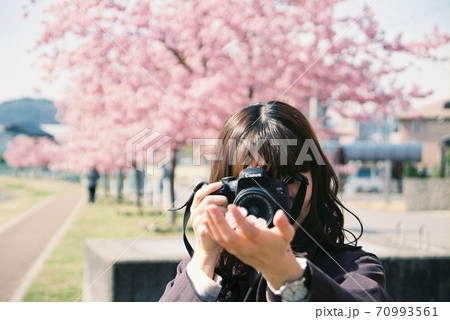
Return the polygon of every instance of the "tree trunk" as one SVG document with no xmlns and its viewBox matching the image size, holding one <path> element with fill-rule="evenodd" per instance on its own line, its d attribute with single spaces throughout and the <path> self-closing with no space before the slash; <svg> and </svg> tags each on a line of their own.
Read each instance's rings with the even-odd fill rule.
<svg viewBox="0 0 450 320">
<path fill-rule="evenodd" d="M 110 193 L 110 186 L 109 175 L 105 172 L 103 176 L 104 178 L 104 190 L 105 196 L 108 196 Z"/>
<path fill-rule="evenodd" d="M 175 175 L 176 163 L 177 151 L 175 148 L 172 153 L 171 164 L 168 178 L 169 178 L 170 193 L 170 197 L 171 209 L 175 208 L 175 189 L 174 185 L 175 181 Z M 175 225 L 176 216 L 176 212 L 172 211 L 168 211 L 168 223 L 171 227 Z"/>
<path fill-rule="evenodd" d="M 117 202 L 120 203 L 123 201 L 123 186 L 124 178 L 122 168 L 120 168 L 117 177 Z"/>
<path fill-rule="evenodd" d="M 137 169 L 137 167 L 134 167 L 136 184 L 136 199 L 135 203 L 138 208 L 140 209 L 141 207 L 141 174 L 140 170 Z"/>
</svg>

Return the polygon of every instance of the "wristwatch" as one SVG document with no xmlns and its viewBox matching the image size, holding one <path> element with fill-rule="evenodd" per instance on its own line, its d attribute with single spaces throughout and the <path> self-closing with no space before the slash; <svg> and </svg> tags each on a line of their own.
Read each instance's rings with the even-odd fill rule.
<svg viewBox="0 0 450 320">
<path fill-rule="evenodd" d="M 306 279 L 303 276 L 301 279 L 293 281 L 289 281 L 284 284 L 280 289 L 273 292 L 274 294 L 280 296 L 283 301 L 290 302 L 299 302 L 305 300 L 310 290 L 306 287 L 305 283 Z"/>
<path fill-rule="evenodd" d="M 308 297 L 311 280 L 310 279 L 310 270 L 306 259 L 302 257 L 297 257 L 296 259 L 298 263 L 299 263 L 303 270 L 303 276 L 299 279 L 292 281 L 288 281 L 278 290 L 273 291 L 274 294 L 281 297 L 282 301 L 291 302 L 297 302 L 304 301 Z"/>
</svg>

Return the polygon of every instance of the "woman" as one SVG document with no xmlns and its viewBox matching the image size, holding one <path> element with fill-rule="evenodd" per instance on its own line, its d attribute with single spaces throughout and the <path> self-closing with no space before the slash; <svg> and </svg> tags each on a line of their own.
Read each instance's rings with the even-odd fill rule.
<svg viewBox="0 0 450 320">
<path fill-rule="evenodd" d="M 384 271 L 378 258 L 357 246 L 357 238 L 344 229 L 343 210 L 347 210 L 337 198 L 339 183 L 336 175 L 320 147 L 311 125 L 302 113 L 288 104 L 276 101 L 248 106 L 234 113 L 226 122 L 219 135 L 221 146 L 218 150 L 217 160 L 213 162 L 210 181 L 215 182 L 204 186 L 195 193 L 191 208 L 191 220 L 196 240 L 196 247 L 193 256 L 184 260 L 178 265 L 176 278 L 168 284 L 160 301 L 389 301 L 391 297 L 386 293 Z M 238 177 L 241 171 L 248 167 L 263 167 L 272 179 L 281 179 L 302 175 L 308 181 L 296 181 L 288 185 L 290 204 L 303 203 L 301 209 L 294 206 L 288 214 L 278 209 L 273 218 L 273 227 L 268 228 L 266 221 L 247 214 L 246 210 L 229 203 L 224 195 L 212 194 L 222 187 L 221 179 L 228 176 Z M 352 242 L 347 243 L 345 232 L 353 236 Z M 297 217 L 292 225 L 289 221 L 289 216 Z M 300 195 L 302 183 L 307 193 Z"/>
</svg>

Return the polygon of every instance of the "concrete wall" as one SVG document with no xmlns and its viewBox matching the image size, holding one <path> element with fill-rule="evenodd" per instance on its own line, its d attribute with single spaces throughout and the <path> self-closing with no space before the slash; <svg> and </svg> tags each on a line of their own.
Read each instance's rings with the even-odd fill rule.
<svg viewBox="0 0 450 320">
<path fill-rule="evenodd" d="M 444 178 L 440 179 L 434 178 L 423 179 L 413 178 L 408 178 L 403 180 L 403 199 L 406 205 L 406 210 L 450 210 L 450 178 Z"/>
<path fill-rule="evenodd" d="M 134 242 L 130 240 L 109 239 L 101 239 L 89 240 L 86 244 L 86 258 L 83 291 L 83 301 L 124 301 L 128 302 L 137 301 L 158 301 L 164 291 L 166 284 L 175 277 L 177 263 L 187 254 L 180 238 L 172 239 L 145 239 Z M 450 301 L 450 257 L 383 257 L 381 260 L 386 271 L 387 289 L 394 301 L 424 302 L 435 301 Z M 108 267 L 109 269 L 102 277 L 101 275 Z M 174 258 L 167 258 L 170 254 Z M 112 264 L 116 259 L 117 263 Z"/>
<path fill-rule="evenodd" d="M 387 289 L 394 301 L 403 302 L 446 302 L 450 301 L 450 278 L 448 277 L 450 270 L 450 257 L 414 257 L 408 258 L 400 257 L 398 258 L 393 257 L 389 258 L 380 258 L 385 269 Z"/>
<path fill-rule="evenodd" d="M 178 236 L 177 238 L 157 238 L 136 240 L 132 239 L 87 239 L 85 246 L 85 258 L 83 282 L 83 301 L 94 302 L 125 301 L 157 301 L 162 294 L 166 284 L 175 276 L 177 264 L 188 254 L 181 240 Z"/>
<path fill-rule="evenodd" d="M 168 282 L 174 278 L 176 274 L 176 267 L 179 261 L 151 261 L 147 262 L 122 262 L 114 265 L 113 272 L 113 280 L 112 301 L 135 302 L 158 301 L 162 295 Z"/>
</svg>

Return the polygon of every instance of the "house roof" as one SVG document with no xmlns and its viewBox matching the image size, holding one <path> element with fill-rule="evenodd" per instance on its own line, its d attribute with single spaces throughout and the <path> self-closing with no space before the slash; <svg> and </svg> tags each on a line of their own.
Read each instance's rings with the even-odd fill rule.
<svg viewBox="0 0 450 320">
<path fill-rule="evenodd" d="M 52 135 L 44 131 L 38 127 L 33 124 L 25 123 L 9 123 L 11 124 L 6 124 L 2 125 L 2 131 L 8 132 L 14 134 L 12 135 L 23 134 L 28 136 L 39 137 L 47 137 L 53 139 Z"/>
<path fill-rule="evenodd" d="M 450 119 L 450 108 L 444 106 L 448 106 L 450 102 L 450 98 L 445 100 L 437 101 L 420 108 L 407 111 L 399 115 L 397 119 L 401 120 L 428 119 Z"/>
<path fill-rule="evenodd" d="M 373 161 L 385 160 L 402 161 L 421 161 L 422 157 L 422 142 L 409 142 L 396 144 L 385 142 L 363 141 L 357 141 L 351 144 L 345 144 L 341 145 L 336 141 L 325 141 L 320 144 L 328 154 L 335 154 L 337 148 L 341 147 L 343 152 L 343 157 L 345 162 L 350 160 Z"/>
</svg>

